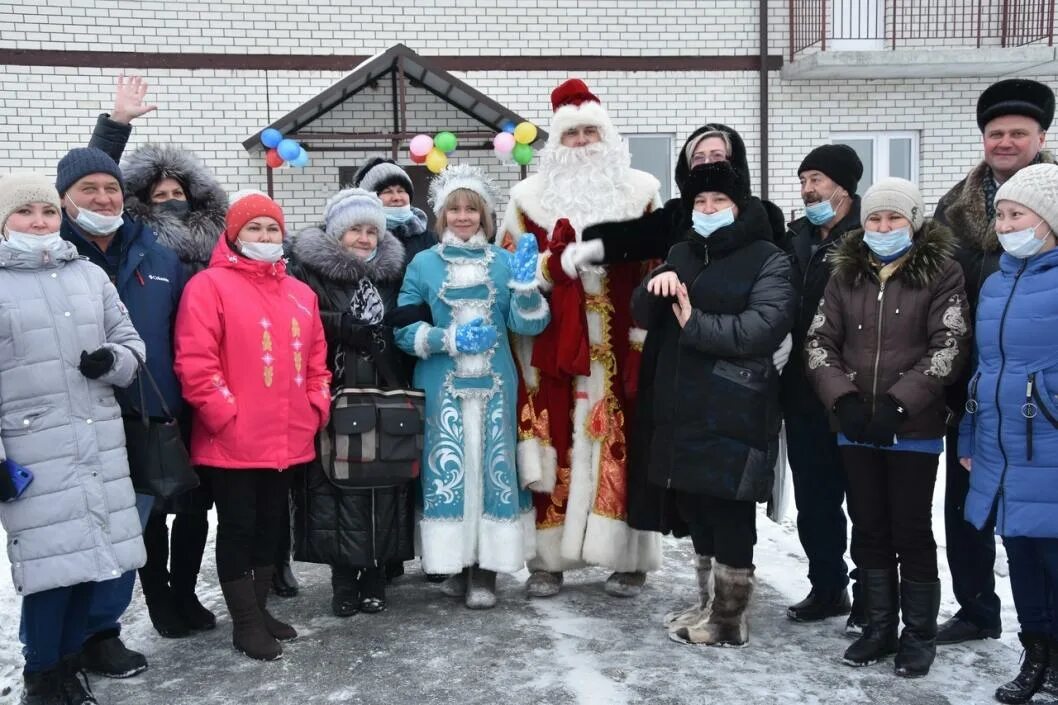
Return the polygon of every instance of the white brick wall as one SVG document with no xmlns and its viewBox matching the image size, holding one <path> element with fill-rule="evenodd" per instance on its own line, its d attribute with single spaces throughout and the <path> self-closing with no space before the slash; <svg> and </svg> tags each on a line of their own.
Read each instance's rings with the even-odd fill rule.
<svg viewBox="0 0 1058 705">
<path fill-rule="evenodd" d="M 578 54 L 637 55 L 756 54 L 757 3 L 741 0 L 702 3 L 695 0 L 583 0 L 577 3 L 542 0 L 523 13 L 521 0 L 430 0 L 365 13 L 362 7 L 325 0 L 301 0 L 267 7 L 247 0 L 191 1 L 178 4 L 124 0 L 31 0 L 19 3 L 0 0 L 0 47 L 85 50 L 353 54 L 380 52 L 398 40 L 428 54 Z M 775 71 L 770 76 L 770 196 L 787 214 L 799 205 L 796 168 L 805 153 L 837 131 L 910 130 L 920 135 L 919 181 L 930 206 L 980 158 L 980 137 L 974 121 L 975 98 L 992 79 L 783 82 Z M 160 110 L 136 123 L 131 148 L 148 141 L 174 142 L 199 153 L 228 189 L 265 185 L 263 157 L 243 151 L 241 141 L 341 78 L 341 72 L 158 70 L 146 72 Z M 686 135 L 704 122 L 719 121 L 738 129 L 745 139 L 755 188 L 760 188 L 758 74 L 754 72 L 643 72 L 581 72 L 607 106 L 617 126 L 626 133 L 675 133 L 674 155 Z M 116 69 L 0 66 L 0 171 L 34 169 L 50 173 L 66 149 L 86 143 L 97 113 L 109 109 Z M 338 167 L 359 165 L 370 152 L 315 153 L 309 169 L 277 171 L 274 185 L 293 228 L 315 221 L 325 198 L 338 184 Z M 550 119 L 549 92 L 571 73 L 490 71 L 462 75 L 472 86 L 546 128 Z M 389 130 L 392 117 L 387 81 L 376 91 L 365 91 L 310 129 Z M 428 132 L 480 129 L 465 117 L 413 88 L 409 94 L 409 130 Z M 452 158 L 482 164 L 506 187 L 519 178 L 516 166 L 499 164 L 489 152 L 459 151 Z M 785 52 L 787 24 L 786 2 L 770 3 L 771 51 Z"/>
</svg>

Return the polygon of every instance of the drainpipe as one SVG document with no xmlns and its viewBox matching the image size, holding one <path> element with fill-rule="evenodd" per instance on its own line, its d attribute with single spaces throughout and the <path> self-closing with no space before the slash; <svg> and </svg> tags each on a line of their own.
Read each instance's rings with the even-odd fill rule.
<svg viewBox="0 0 1058 705">
<path fill-rule="evenodd" d="M 762 200 L 768 199 L 769 184 L 768 171 L 769 152 L 768 148 L 769 136 L 768 130 L 769 122 L 768 59 L 768 21 L 767 0 L 759 0 L 759 9 L 760 83 L 759 95 L 760 135 L 760 164 L 761 182 L 759 196 Z"/>
</svg>

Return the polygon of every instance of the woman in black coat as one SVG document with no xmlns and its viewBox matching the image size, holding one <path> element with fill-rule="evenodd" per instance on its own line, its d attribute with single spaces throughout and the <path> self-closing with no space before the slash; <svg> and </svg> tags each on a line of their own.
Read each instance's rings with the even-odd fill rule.
<svg viewBox="0 0 1058 705">
<path fill-rule="evenodd" d="M 695 548 L 700 601 L 691 607 L 665 618 L 674 641 L 739 646 L 748 642 L 747 610 L 754 584 L 755 503 L 767 500 L 771 492 L 779 434 L 778 376 L 771 355 L 791 328 L 796 304 L 788 257 L 770 241 L 771 230 L 766 210 L 750 193 L 746 179 L 726 161 L 693 168 L 682 185 L 682 202 L 692 225 L 632 297 L 633 317 L 648 331 L 641 366 L 635 428 L 630 442 L 629 485 L 642 489 L 629 507 L 629 523 L 637 529 L 690 534 Z"/>
<path fill-rule="evenodd" d="M 227 195 L 216 179 L 196 156 L 176 146 L 148 144 L 125 156 L 121 166 L 126 188 L 125 210 L 154 231 L 158 242 L 178 254 L 187 279 L 205 268 L 224 226 L 228 203 Z M 200 487 L 165 502 L 156 502 L 143 534 L 148 562 L 139 570 L 140 582 L 152 624 L 163 637 L 183 637 L 194 631 L 213 629 L 216 623 L 214 615 L 199 603 L 195 590 L 208 533 L 208 512 L 213 504 L 208 473 L 199 467 Z M 168 514 L 174 515 L 171 536 L 167 524 Z M 189 433 L 189 421 L 182 426 Z"/>
<path fill-rule="evenodd" d="M 399 350 L 393 340 L 393 327 L 405 324 L 395 306 L 405 267 L 405 248 L 386 228 L 386 220 L 381 201 L 374 193 L 355 188 L 341 191 L 326 204 L 323 228 L 310 228 L 297 234 L 290 243 L 291 272 L 316 291 L 327 342 L 334 387 L 409 388 L 414 361 Z M 405 561 L 414 557 L 412 491 L 408 484 L 368 489 L 339 488 L 329 480 L 322 463 L 328 461 L 319 457 L 307 467 L 304 480 L 295 487 L 295 559 L 332 565 L 333 612 L 343 618 L 359 612 L 379 612 L 385 608 L 385 563 Z"/>
</svg>

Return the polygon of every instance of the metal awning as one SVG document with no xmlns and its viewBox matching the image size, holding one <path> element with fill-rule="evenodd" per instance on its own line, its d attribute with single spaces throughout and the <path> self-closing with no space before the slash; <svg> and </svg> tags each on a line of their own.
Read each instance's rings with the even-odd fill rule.
<svg viewBox="0 0 1058 705">
<path fill-rule="evenodd" d="M 395 155 L 400 145 L 415 135 L 407 131 L 407 85 L 418 86 L 480 123 L 484 129 L 475 132 L 460 131 L 459 137 L 478 142 L 477 149 L 491 148 L 490 138 L 508 121 L 519 123 L 525 119 L 434 64 L 430 58 L 421 56 L 402 44 L 397 44 L 386 51 L 363 62 L 332 86 L 269 125 L 286 136 L 304 143 L 311 142 L 314 151 L 349 151 L 363 149 L 364 141 L 389 142 Z M 363 90 L 387 79 L 392 82 L 393 122 L 391 132 L 315 132 L 306 128 Z M 264 148 L 260 140 L 263 128 L 242 143 L 248 152 Z M 539 130 L 534 146 L 541 147 L 549 137 L 545 131 Z M 317 146 L 321 142 L 328 142 L 326 147 Z"/>
</svg>

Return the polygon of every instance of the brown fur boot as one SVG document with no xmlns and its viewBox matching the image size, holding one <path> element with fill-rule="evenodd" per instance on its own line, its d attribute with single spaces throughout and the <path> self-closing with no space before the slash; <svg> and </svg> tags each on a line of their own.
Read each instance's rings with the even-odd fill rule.
<svg viewBox="0 0 1058 705">
<path fill-rule="evenodd" d="M 220 583 L 233 625 L 233 646 L 239 651 L 254 659 L 270 661 L 282 657 L 282 647 L 265 627 L 257 601 L 252 577 L 248 575 L 233 581 Z"/>
<path fill-rule="evenodd" d="M 267 600 L 272 584 L 272 579 L 275 568 L 271 566 L 254 567 L 253 572 L 253 581 L 257 604 L 262 615 L 265 627 L 274 638 L 280 641 L 289 641 L 297 638 L 297 632 L 293 627 L 273 617 L 267 610 Z"/>
<path fill-rule="evenodd" d="M 749 639 L 748 617 L 747 613 L 754 589 L 754 568 L 739 569 L 717 562 L 713 570 L 714 594 L 710 610 L 707 615 L 696 624 L 688 627 L 682 627 L 670 632 L 670 638 L 681 643 L 736 647 L 746 646 Z"/>
</svg>

